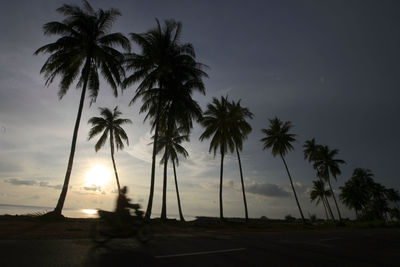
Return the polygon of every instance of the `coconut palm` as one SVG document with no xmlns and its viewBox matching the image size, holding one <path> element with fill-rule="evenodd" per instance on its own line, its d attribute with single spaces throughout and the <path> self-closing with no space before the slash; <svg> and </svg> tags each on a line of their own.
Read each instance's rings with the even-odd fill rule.
<svg viewBox="0 0 400 267">
<path fill-rule="evenodd" d="M 264 149 L 271 149 L 272 154 L 274 157 L 278 155 L 280 156 L 283 162 L 290 180 L 291 186 L 302 218 L 303 224 L 305 221 L 301 207 L 298 200 L 291 176 L 284 157 L 288 152 L 294 149 L 291 143 L 295 141 L 295 135 L 288 132 L 292 128 L 292 124 L 289 121 L 283 122 L 276 117 L 273 119 L 269 119 L 270 124 L 268 129 L 262 129 L 262 131 L 266 136 L 259 141 L 264 142 Z"/>
<path fill-rule="evenodd" d="M 360 211 L 366 208 L 371 197 L 370 193 L 370 188 L 372 188 L 374 183 L 373 180 L 374 175 L 369 169 L 357 168 L 353 172 L 352 176 L 349 180 L 345 182 L 344 186 L 340 187 L 341 192 L 339 196 L 343 203 L 350 209 L 354 209 L 357 217 L 359 216 Z"/>
<path fill-rule="evenodd" d="M 303 146 L 304 150 L 303 151 L 304 155 L 304 159 L 311 163 L 313 163 L 316 161 L 319 154 L 319 150 L 322 146 L 316 143 L 315 137 L 310 140 L 307 140 Z M 324 195 L 325 200 L 324 204 L 325 204 L 328 210 L 332 220 L 335 221 L 335 219 L 331 208 L 328 199 L 328 195 Z M 322 184 L 323 182 L 322 178 L 317 176 Z"/>
<path fill-rule="evenodd" d="M 173 129 L 168 129 L 160 133 L 158 145 L 157 150 L 157 154 L 163 150 L 165 151 L 161 160 L 159 164 L 164 164 L 164 180 L 165 184 L 163 190 L 163 198 L 161 219 L 166 219 L 166 190 L 167 172 L 167 168 L 168 160 L 172 161 L 174 176 L 175 187 L 177 195 L 178 207 L 180 219 L 181 221 L 185 221 L 183 216 L 180 199 L 177 179 L 175 163 L 179 167 L 179 162 L 178 153 L 186 158 L 189 154 L 181 144 L 181 143 L 185 141 L 189 141 L 189 135 L 185 134 L 181 135 L 182 129 L 171 128 Z"/>
<path fill-rule="evenodd" d="M 41 70 L 46 79 L 46 86 L 50 85 L 57 76 L 61 78 L 60 82 L 58 95 L 60 99 L 64 96 L 73 82 L 77 80 L 76 88 L 81 88 L 81 96 L 76 120 L 73 135 L 70 154 L 66 173 L 62 190 L 56 208 L 51 214 L 61 217 L 61 212 L 63 207 L 67 192 L 72 169 L 77 137 L 83 107 L 87 89 L 89 90 L 91 103 L 95 101 L 97 97 L 99 89 L 99 70 L 106 81 L 111 87 L 115 96 L 117 96 L 117 88 L 124 76 L 124 70 L 121 64 L 123 60 L 123 54 L 113 47 L 119 46 L 126 50 L 130 49 L 129 40 L 120 33 L 110 33 L 111 28 L 115 20 L 121 13 L 117 10 L 112 8 L 107 10 L 98 9 L 96 12 L 87 1 L 83 0 L 83 8 L 75 5 L 64 5 L 56 10 L 66 18 L 61 22 L 55 21 L 47 23 L 43 27 L 45 35 L 56 35 L 61 36 L 57 41 L 43 46 L 36 51 L 35 55 L 43 53 L 49 53 L 50 55 L 43 66 Z"/>
<path fill-rule="evenodd" d="M 328 184 L 338 212 L 339 220 L 342 221 L 340 211 L 337 203 L 336 198 L 331 185 L 331 181 L 330 177 L 333 177 L 336 181 L 336 177 L 341 174 L 340 167 L 339 169 L 339 164 L 343 164 L 346 162 L 342 160 L 333 158 L 340 152 L 336 149 L 330 150 L 328 146 L 321 146 L 318 150 L 318 154 L 314 162 L 314 167 L 317 171 L 317 176 L 325 180 Z"/>
<path fill-rule="evenodd" d="M 116 180 L 118 189 L 118 193 L 120 193 L 120 185 L 118 175 L 114 158 L 114 143 L 116 146 L 117 150 L 121 150 L 125 147 L 123 141 L 125 141 L 127 145 L 129 145 L 129 141 L 126 133 L 122 127 L 123 124 L 132 123 L 132 121 L 128 119 L 124 119 L 120 118 L 121 113 L 118 109 L 118 105 L 112 111 L 107 108 L 99 108 L 102 117 L 93 117 L 89 119 L 88 123 L 92 124 L 92 127 L 89 132 L 88 139 L 89 140 L 98 135 L 101 134 L 100 138 L 96 143 L 95 147 L 96 153 L 103 147 L 109 136 L 112 161 Z"/>
<path fill-rule="evenodd" d="M 194 50 L 192 45 L 188 43 L 181 44 L 180 40 L 182 24 L 173 20 L 166 20 L 163 28 L 156 18 L 157 25 L 156 27 L 142 34 L 131 33 L 130 38 L 142 49 L 140 54 L 133 53 L 126 56 L 126 66 L 128 70 L 132 70 L 133 74 L 127 77 L 124 82 L 124 88 L 140 81 L 139 85 L 136 90 L 136 93 L 130 104 L 132 104 L 141 98 L 143 103 L 139 112 L 147 112 L 145 119 L 151 118 L 151 124 L 154 135 L 149 199 L 146 211 L 145 218 L 149 219 L 151 214 L 154 191 L 156 150 L 159 132 L 159 125 L 160 117 L 163 112 L 163 108 L 167 105 L 174 88 L 172 85 L 182 85 L 186 80 L 188 90 L 186 96 L 191 97 L 193 90 L 197 90 L 204 94 L 204 85 L 201 78 L 208 75 L 202 70 L 204 66 L 203 64 L 196 62 Z M 187 122 L 187 126 L 192 123 Z"/>
<path fill-rule="evenodd" d="M 243 176 L 241 161 L 239 151 L 242 151 L 243 143 L 252 129 L 250 125 L 246 120 L 246 118 L 252 119 L 253 115 L 248 108 L 242 107 L 239 100 L 238 102 L 232 101 L 228 107 L 231 119 L 234 126 L 231 131 L 235 144 L 235 148 L 238 159 L 242 188 L 243 197 L 245 212 L 245 217 L 248 221 L 248 212 L 245 191 Z"/>
<path fill-rule="evenodd" d="M 223 219 L 223 204 L 222 197 L 223 175 L 223 165 L 224 157 L 228 150 L 233 153 L 235 146 L 235 141 L 231 133 L 231 129 L 235 126 L 230 116 L 229 109 L 229 103 L 226 97 L 221 97 L 220 101 L 214 97 L 211 103 L 207 105 L 207 109 L 204 114 L 201 124 L 205 129 L 203 133 L 201 134 L 200 139 L 202 142 L 205 139 L 211 139 L 209 148 L 209 152 L 213 151 L 215 156 L 218 149 L 221 155 L 220 176 L 219 198 L 220 212 L 220 218 Z"/>
<path fill-rule="evenodd" d="M 308 162 L 312 162 L 317 154 L 318 151 L 317 151 L 320 145 L 316 144 L 315 138 L 310 139 L 312 140 L 307 140 L 303 146 L 304 150 L 303 151 L 305 160 L 308 160 Z"/>
<path fill-rule="evenodd" d="M 311 202 L 312 202 L 316 201 L 316 205 L 317 205 L 322 201 L 326 215 L 327 219 L 329 219 L 326 201 L 328 200 L 325 198 L 331 194 L 329 190 L 325 190 L 325 185 L 323 181 L 321 180 L 316 180 L 318 181 L 313 181 L 313 186 L 311 191 L 310 192 L 310 196 Z"/>
</svg>

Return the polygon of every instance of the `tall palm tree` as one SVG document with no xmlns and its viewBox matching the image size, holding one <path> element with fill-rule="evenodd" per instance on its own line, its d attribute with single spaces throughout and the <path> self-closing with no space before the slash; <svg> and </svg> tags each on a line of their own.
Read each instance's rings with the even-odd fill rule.
<svg viewBox="0 0 400 267">
<path fill-rule="evenodd" d="M 201 142 L 202 140 L 211 138 L 211 140 L 209 148 L 209 152 L 214 151 L 214 158 L 218 149 L 221 155 L 220 176 L 219 203 L 220 207 L 220 218 L 223 219 L 223 204 L 222 197 L 223 175 L 223 165 L 224 157 L 228 149 L 233 153 L 235 146 L 235 141 L 230 130 L 236 125 L 234 125 L 229 113 L 229 103 L 226 97 L 221 97 L 220 101 L 214 97 L 211 103 L 207 105 L 207 109 L 204 114 L 201 124 L 205 129 L 200 138 Z"/>
<path fill-rule="evenodd" d="M 181 23 L 171 20 L 166 20 L 163 28 L 156 18 L 157 25 L 156 27 L 142 34 L 131 33 L 130 38 L 142 49 L 140 54 L 133 53 L 128 55 L 126 59 L 126 66 L 128 70 L 132 70 L 133 74 L 127 77 L 124 82 L 124 87 L 127 87 L 139 81 L 140 83 L 136 90 L 136 93 L 130 104 L 133 104 L 137 99 L 142 98 L 143 103 L 139 112 L 147 112 L 145 119 L 151 118 L 151 124 L 154 135 L 149 199 L 146 211 L 145 218 L 149 220 L 151 213 L 154 193 L 156 150 L 159 132 L 159 125 L 160 117 L 163 112 L 163 108 L 167 104 L 173 88 L 171 85 L 183 80 L 189 83 L 190 90 L 187 92 L 191 98 L 191 94 L 193 90 L 197 90 L 202 93 L 206 92 L 201 78 L 208 75 L 202 70 L 205 65 L 198 63 L 195 59 L 194 47 L 189 43 L 182 44 L 180 41 L 182 27 Z"/>
<path fill-rule="evenodd" d="M 264 149 L 272 149 L 272 154 L 274 157 L 278 155 L 280 156 L 285 166 L 291 185 L 302 219 L 303 223 L 305 223 L 305 221 L 301 207 L 299 203 L 295 189 L 292 180 L 291 176 L 284 157 L 288 152 L 294 149 L 291 143 L 295 141 L 295 135 L 288 132 L 292 128 L 292 124 L 289 121 L 283 122 L 276 117 L 273 119 L 269 119 L 270 124 L 268 129 L 262 129 L 262 132 L 266 135 L 260 141 L 264 143 Z"/>
<path fill-rule="evenodd" d="M 77 79 L 77 88 L 81 88 L 81 96 L 76 120 L 73 135 L 70 154 L 63 186 L 56 208 L 51 214 L 60 217 L 66 196 L 72 168 L 79 126 L 87 88 L 90 93 L 91 103 L 95 101 L 97 97 L 99 89 L 99 69 L 106 81 L 111 87 L 115 96 L 117 96 L 117 87 L 124 76 L 124 70 L 121 64 L 123 60 L 123 54 L 113 47 L 119 46 L 126 50 L 130 50 L 130 45 L 129 40 L 120 33 L 110 33 L 111 28 L 115 20 L 121 13 L 117 10 L 112 8 L 108 10 L 104 10 L 100 9 L 95 11 L 87 1 L 83 0 L 83 8 L 75 5 L 64 5 L 56 10 L 66 18 L 61 22 L 55 21 L 47 23 L 43 27 L 45 35 L 56 35 L 61 36 L 57 41 L 43 46 L 36 51 L 35 55 L 43 53 L 49 53 L 50 55 L 43 66 L 41 70 L 46 79 L 46 86 L 50 85 L 57 76 L 61 77 L 58 95 L 60 99 L 64 96 L 73 82 Z"/>
<path fill-rule="evenodd" d="M 124 119 L 120 118 L 121 113 L 118 109 L 118 105 L 112 111 L 107 108 L 99 108 L 102 117 L 93 117 L 89 119 L 88 123 L 92 124 L 92 127 L 89 132 L 88 138 L 89 140 L 100 134 L 102 135 L 96 143 L 95 147 L 96 153 L 103 147 L 109 135 L 112 162 L 118 189 L 118 195 L 120 192 L 120 185 L 118 175 L 114 158 L 114 143 L 119 151 L 124 148 L 124 140 L 128 146 L 129 145 L 129 141 L 126 133 L 121 125 L 133 122 L 129 119 Z"/>
<path fill-rule="evenodd" d="M 318 205 L 320 201 L 322 201 L 326 215 L 327 219 L 329 219 L 326 201 L 327 201 L 326 196 L 330 196 L 330 194 L 331 194 L 329 190 L 325 190 L 325 185 L 323 181 L 321 180 L 316 180 L 318 181 L 313 181 L 313 186 L 311 191 L 310 192 L 310 196 L 311 202 L 312 202 L 316 201 L 316 205 Z"/>
<path fill-rule="evenodd" d="M 246 118 L 252 119 L 253 115 L 248 108 L 242 107 L 239 100 L 238 102 L 232 101 L 229 106 L 229 111 L 232 122 L 235 126 L 230 133 L 234 136 L 233 137 L 235 144 L 235 148 L 238 159 L 242 188 L 243 197 L 245 212 L 245 216 L 247 222 L 248 219 L 248 212 L 245 191 L 243 176 L 242 168 L 239 151 L 242 151 L 243 143 L 252 129 L 250 125 L 246 120 Z"/>
<path fill-rule="evenodd" d="M 339 164 L 343 164 L 346 162 L 342 160 L 333 158 L 340 152 L 336 149 L 330 150 L 328 146 L 321 146 L 318 150 L 318 154 L 314 162 L 314 167 L 317 171 L 317 175 L 326 181 L 328 184 L 338 212 L 339 220 L 342 221 L 341 214 L 337 203 L 336 198 L 331 185 L 331 175 L 336 181 L 336 177 L 341 174 L 340 167 L 339 169 Z"/>
<path fill-rule="evenodd" d="M 164 165 L 164 179 L 165 185 L 163 189 L 163 198 L 161 219 L 166 219 L 166 190 L 167 172 L 167 168 L 168 160 L 171 160 L 173 165 L 174 177 L 175 187 L 177 195 L 178 207 L 180 219 L 181 221 L 185 221 L 182 211 L 177 179 L 175 163 L 179 166 L 179 161 L 178 154 L 182 155 L 186 158 L 189 154 L 181 144 L 184 141 L 189 141 L 189 135 L 185 134 L 181 135 L 182 129 L 168 129 L 165 131 L 161 131 L 160 135 L 157 149 L 157 153 L 161 152 L 164 148 L 164 153 L 160 163 Z"/>
<path fill-rule="evenodd" d="M 319 150 L 322 146 L 316 143 L 315 137 L 310 140 L 307 140 L 303 146 L 304 150 L 303 151 L 304 155 L 304 159 L 311 163 L 311 162 L 315 162 L 317 159 L 319 154 Z M 323 195 L 323 196 L 325 200 L 324 204 L 325 203 L 331 217 L 332 221 L 335 221 L 335 219 L 331 208 L 328 199 L 328 195 Z M 324 183 L 322 179 L 322 178 L 317 175 L 321 183 Z"/>
</svg>

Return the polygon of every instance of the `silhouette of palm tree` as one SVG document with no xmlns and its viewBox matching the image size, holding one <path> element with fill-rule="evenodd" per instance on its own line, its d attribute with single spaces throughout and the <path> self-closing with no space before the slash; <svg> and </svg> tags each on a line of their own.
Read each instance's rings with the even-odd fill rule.
<svg viewBox="0 0 400 267">
<path fill-rule="evenodd" d="M 311 163 L 311 162 L 315 162 L 317 159 L 319 154 L 319 150 L 322 146 L 318 144 L 316 144 L 316 142 L 315 138 L 310 139 L 312 140 L 307 140 L 303 146 L 304 150 L 303 149 L 304 155 L 304 159 Z M 324 204 L 325 204 L 328 210 L 332 220 L 335 221 L 335 219 L 331 208 L 328 199 L 328 195 L 324 195 L 325 200 Z M 323 182 L 322 178 L 317 175 L 317 176 L 321 182 L 322 184 Z M 315 170 L 315 165 L 314 168 Z"/>
<path fill-rule="evenodd" d="M 328 214 L 326 200 L 327 202 L 326 196 L 330 196 L 331 194 L 329 190 L 325 190 L 325 185 L 323 181 L 321 180 L 317 180 L 319 181 L 313 181 L 313 186 L 311 191 L 310 192 L 310 196 L 311 202 L 312 202 L 316 201 L 316 205 L 317 205 L 322 201 L 326 215 L 327 219 L 329 219 L 329 215 Z"/>
<path fill-rule="evenodd" d="M 242 168 L 239 151 L 242 151 L 243 143 L 252 129 L 250 125 L 246 120 L 246 118 L 252 119 L 253 115 L 248 108 L 241 107 L 240 100 L 236 102 L 232 101 L 229 106 L 229 111 L 230 115 L 229 116 L 232 121 L 232 124 L 236 126 L 232 128 L 231 133 L 233 137 L 235 143 L 235 147 L 238 159 L 242 188 L 243 197 L 245 212 L 245 217 L 247 222 L 248 218 L 248 212 L 245 191 L 243 176 Z"/>
<path fill-rule="evenodd" d="M 125 147 L 123 141 L 125 141 L 127 145 L 129 145 L 129 141 L 126 133 L 121 125 L 129 123 L 132 123 L 132 121 L 128 119 L 124 119 L 120 118 L 121 113 L 116 105 L 113 111 L 107 108 L 99 108 L 102 117 L 93 117 L 89 119 L 88 123 L 92 124 L 92 127 L 89 132 L 88 139 L 89 140 L 100 134 L 102 135 L 96 143 L 95 148 L 96 152 L 102 148 L 107 140 L 108 136 L 110 141 L 111 156 L 119 194 L 120 192 L 120 185 L 118 175 L 114 158 L 114 144 L 116 144 L 117 150 L 121 150 Z"/>
<path fill-rule="evenodd" d="M 317 171 L 317 175 L 326 181 L 328 184 L 338 212 L 339 220 L 342 221 L 340 211 L 337 203 L 336 198 L 331 185 L 330 176 L 332 176 L 336 181 L 336 177 L 342 173 L 339 168 L 339 164 L 343 164 L 346 162 L 342 160 L 333 158 L 340 152 L 336 149 L 330 150 L 328 146 L 320 146 L 314 163 L 314 167 Z"/>
<path fill-rule="evenodd" d="M 207 105 L 207 109 L 204 113 L 203 118 L 201 124 L 205 129 L 200 138 L 201 142 L 202 140 L 211 138 L 211 140 L 209 148 L 209 152 L 213 151 L 215 156 L 218 149 L 221 155 L 220 176 L 219 203 L 220 205 L 220 218 L 223 219 L 223 204 L 222 197 L 223 175 L 223 165 L 224 157 L 228 149 L 233 153 L 235 146 L 235 141 L 231 133 L 231 129 L 235 126 L 230 116 L 229 107 L 229 103 L 226 97 L 221 97 L 220 101 L 214 97 L 211 103 Z"/>
<path fill-rule="evenodd" d="M 294 149 L 291 143 L 295 141 L 295 134 L 290 134 L 289 131 L 292 127 L 292 125 L 289 121 L 283 122 L 276 117 L 269 120 L 270 124 L 268 129 L 262 129 L 262 131 L 266 136 L 259 141 L 264 142 L 264 150 L 270 148 L 273 156 L 280 156 L 285 166 L 286 170 L 288 174 L 291 185 L 302 219 L 303 223 L 305 223 L 305 221 L 301 207 L 299 203 L 295 189 L 292 180 L 291 176 L 284 157 L 288 152 Z"/>
<path fill-rule="evenodd" d="M 182 129 L 178 129 L 169 129 L 165 131 L 161 131 L 159 138 L 159 141 L 157 145 L 157 153 L 161 152 L 164 148 L 164 153 L 160 163 L 164 165 L 164 182 L 166 183 L 167 179 L 167 168 L 168 160 L 172 160 L 174 175 L 175 187 L 177 195 L 178 207 L 180 219 L 181 221 L 185 221 L 183 216 L 180 199 L 177 179 L 175 163 L 179 167 L 179 161 L 178 154 L 182 155 L 186 158 L 189 154 L 181 144 L 184 141 L 189 141 L 189 135 L 185 134 L 181 135 Z M 166 184 L 165 184 L 163 188 L 163 198 L 161 219 L 166 219 Z"/>
<path fill-rule="evenodd" d="M 134 70 L 133 74 L 126 78 L 124 82 L 124 87 L 128 87 L 136 82 L 141 81 L 130 104 L 133 104 L 137 99 L 142 98 L 142 104 L 140 112 L 147 112 L 145 119 L 151 118 L 151 124 L 154 135 L 151 174 L 151 181 L 149 199 L 146 211 L 145 218 L 149 220 L 151 213 L 154 193 L 155 171 L 156 150 L 158 139 L 161 114 L 165 111 L 164 109 L 168 104 L 171 95 L 174 94 L 175 84 L 179 88 L 186 87 L 186 89 L 190 88 L 185 95 L 191 97 L 192 90 L 197 90 L 204 94 L 205 91 L 202 77 L 207 77 L 207 75 L 202 69 L 206 66 L 195 61 L 194 47 L 188 43 L 181 44 L 180 40 L 182 24 L 173 20 L 166 20 L 163 28 L 156 18 L 157 25 L 158 26 L 142 34 L 131 33 L 130 38 L 141 48 L 141 54 L 134 53 L 127 55 L 126 62 L 126 66 L 128 70 Z M 192 117 L 190 117 L 190 122 L 186 121 L 186 125 L 191 126 L 191 121 Z"/>
<path fill-rule="evenodd" d="M 37 50 L 34 54 L 49 53 L 50 55 L 43 66 L 41 70 L 45 77 L 47 86 L 51 84 L 56 76 L 60 76 L 60 88 L 58 94 L 60 99 L 64 96 L 73 82 L 78 78 L 77 88 L 82 88 L 80 101 L 76 120 L 73 135 L 70 154 L 62 191 L 55 209 L 51 214 L 57 216 L 61 216 L 61 212 L 65 201 L 72 169 L 77 137 L 86 91 L 89 88 L 91 103 L 95 101 L 97 97 L 99 88 L 99 76 L 98 69 L 113 90 L 114 95 L 117 96 L 117 87 L 120 83 L 124 75 L 124 70 L 121 64 L 123 60 L 123 54 L 113 47 L 119 46 L 126 50 L 130 50 L 130 45 L 129 40 L 120 33 L 109 33 L 114 22 L 121 13 L 117 10 L 112 8 L 108 10 L 104 10 L 100 9 L 95 11 L 87 1 L 83 0 L 83 9 L 75 5 L 64 5 L 56 10 L 66 17 L 62 22 L 55 21 L 47 23 L 43 26 L 45 35 L 57 35 L 61 36 L 57 41 L 43 46 Z"/>
</svg>

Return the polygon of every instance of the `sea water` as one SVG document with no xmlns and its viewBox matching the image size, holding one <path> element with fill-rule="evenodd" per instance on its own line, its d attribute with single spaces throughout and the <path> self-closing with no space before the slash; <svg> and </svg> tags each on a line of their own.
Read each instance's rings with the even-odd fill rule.
<svg viewBox="0 0 400 267">
<path fill-rule="evenodd" d="M 0 215 L 39 215 L 53 210 L 55 208 L 53 207 L 36 206 L 18 205 L 4 204 L 0 204 Z M 73 218 L 98 218 L 97 211 L 96 209 L 89 209 L 91 208 L 83 209 L 76 209 L 65 207 L 67 208 L 63 208 L 62 214 L 66 217 Z M 184 215 L 186 221 L 191 221 L 196 219 L 196 216 Z M 174 218 L 179 219 L 179 216 L 175 214 L 168 215 L 169 220 Z M 151 215 L 152 218 L 160 216 Z"/>
</svg>

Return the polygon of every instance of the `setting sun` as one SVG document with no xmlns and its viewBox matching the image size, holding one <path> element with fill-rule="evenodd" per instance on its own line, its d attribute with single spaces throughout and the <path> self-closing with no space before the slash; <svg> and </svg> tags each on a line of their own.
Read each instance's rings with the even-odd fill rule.
<svg viewBox="0 0 400 267">
<path fill-rule="evenodd" d="M 93 167 L 86 173 L 86 185 L 91 186 L 95 185 L 96 186 L 103 187 L 108 183 L 111 178 L 111 173 L 110 169 L 102 165 L 97 165 Z"/>
</svg>

